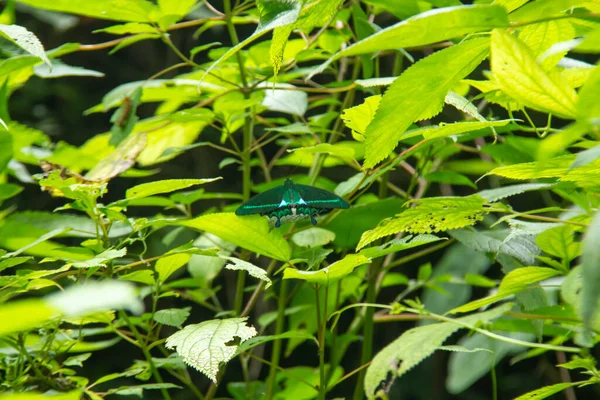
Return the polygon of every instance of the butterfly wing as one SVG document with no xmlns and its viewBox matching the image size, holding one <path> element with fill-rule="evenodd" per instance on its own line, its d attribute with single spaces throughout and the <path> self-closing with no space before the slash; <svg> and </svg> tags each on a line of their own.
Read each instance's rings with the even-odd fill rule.
<svg viewBox="0 0 600 400">
<path fill-rule="evenodd" d="M 277 187 L 267 190 L 253 197 L 241 205 L 236 209 L 235 214 L 239 216 L 255 214 L 266 214 L 280 207 L 283 195 L 285 191 L 284 186 L 277 186 Z"/>
<path fill-rule="evenodd" d="M 349 208 L 348 202 L 344 199 L 326 190 L 311 186 L 299 184 L 294 184 L 294 188 L 308 205 L 315 208 L 324 209 L 340 208 L 345 209 Z"/>
</svg>

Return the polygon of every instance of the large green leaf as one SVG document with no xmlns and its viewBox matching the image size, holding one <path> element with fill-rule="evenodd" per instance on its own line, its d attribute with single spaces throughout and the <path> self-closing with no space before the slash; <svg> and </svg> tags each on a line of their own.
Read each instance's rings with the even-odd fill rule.
<svg viewBox="0 0 600 400">
<path fill-rule="evenodd" d="M 220 176 L 216 178 L 200 179 L 176 179 L 157 181 L 141 184 L 133 187 L 127 190 L 126 195 L 126 199 L 141 198 L 152 196 L 158 194 L 169 193 L 194 186 L 212 182 L 222 179 Z"/>
<path fill-rule="evenodd" d="M 82 395 L 80 390 L 76 390 L 65 393 L 61 393 L 52 395 L 45 394 L 32 392 L 26 393 L 19 393 L 0 395 L 0 400 L 80 400 Z"/>
<path fill-rule="evenodd" d="M 231 318 L 221 320 L 217 319 L 202 322 L 198 324 L 188 325 L 168 338 L 164 346 L 170 349 L 176 349 L 177 353 L 182 356 L 185 362 L 204 374 L 216 383 L 216 377 L 221 363 L 226 363 L 235 356 L 238 345 L 228 343 L 239 337 L 241 343 L 255 336 L 257 332 L 253 327 L 245 325 L 247 318 Z"/>
<path fill-rule="evenodd" d="M 529 392 L 518 397 L 514 400 L 542 400 L 547 398 L 568 388 L 576 386 L 580 383 L 577 382 L 563 382 L 565 383 L 560 383 L 543 387 Z"/>
<path fill-rule="evenodd" d="M 577 104 L 577 111 L 578 119 L 585 121 L 593 122 L 594 119 L 600 118 L 600 103 L 598 100 L 598 94 L 600 91 L 600 67 L 596 67 L 583 86 L 581 87 L 579 95 L 579 100 Z"/>
<path fill-rule="evenodd" d="M 359 254 L 350 254 L 338 261 L 320 270 L 314 271 L 304 271 L 293 268 L 286 268 L 284 271 L 283 279 L 297 279 L 320 284 L 325 285 L 338 280 L 351 273 L 357 266 L 369 263 L 371 259 Z"/>
<path fill-rule="evenodd" d="M 585 234 L 583 243 L 582 268 L 583 285 L 582 288 L 582 304 L 581 311 L 587 330 L 591 327 L 595 317 L 597 320 L 598 302 L 600 295 L 600 211 L 597 211 Z"/>
<path fill-rule="evenodd" d="M 575 104 L 577 100 L 577 94 L 559 74 L 555 71 L 546 72 L 537 62 L 530 49 L 518 39 L 502 30 L 497 29 L 492 32 L 491 65 L 495 80 L 504 92 L 524 105 L 534 109 L 568 118 L 574 118 L 576 114 Z"/>
<path fill-rule="evenodd" d="M 331 62 L 342 57 L 375 52 L 385 50 L 395 50 L 399 48 L 416 47 L 438 42 L 470 33 L 508 26 L 508 20 L 506 11 L 502 6 L 488 5 L 470 5 L 468 6 L 443 8 L 419 14 L 382 30 L 360 41 L 337 53 L 318 68 L 310 76 L 322 72 Z"/>
<path fill-rule="evenodd" d="M 146 0 L 96 0 L 92 1 L 86 0 L 54 0 L 50 1 L 44 0 L 16 0 L 19 2 L 40 9 L 83 15 L 95 18 L 121 21 L 144 22 L 149 22 L 153 20 L 153 15 L 159 12 L 158 8 L 152 3 Z"/>
<path fill-rule="evenodd" d="M 39 58 L 47 64 L 51 69 L 51 63 L 46 54 L 43 45 L 35 35 L 22 26 L 16 25 L 8 25 L 0 24 L 0 31 L 3 36 L 7 37 L 17 45 L 29 53 Z"/>
<path fill-rule="evenodd" d="M 459 329 L 465 328 L 457 323 L 472 325 L 478 322 L 488 322 L 501 316 L 513 306 L 508 304 L 489 311 L 457 319 L 458 323 L 446 322 L 434 324 L 413 328 L 407 331 L 377 354 L 368 368 L 365 378 L 365 390 L 367 397 L 372 398 L 381 382 L 391 373 L 396 377 L 400 377 L 431 355 L 452 334 Z"/>
<path fill-rule="evenodd" d="M 291 250 L 288 243 L 283 237 L 278 229 L 271 229 L 266 218 L 258 216 L 249 216 L 239 217 L 232 213 L 216 213 L 202 216 L 188 221 L 180 222 L 180 225 L 186 226 L 211 233 L 220 238 L 250 251 L 282 261 L 289 261 L 291 254 Z"/>
<path fill-rule="evenodd" d="M 445 98 L 449 90 L 474 70 L 488 54 L 489 40 L 482 38 L 466 41 L 437 52 L 414 64 L 395 80 L 383 96 L 374 118 L 367 128 L 366 135 L 366 154 L 364 168 L 372 168 L 381 161 L 389 156 L 394 149 L 404 133 L 414 121 L 430 118 L 441 111 Z"/>
</svg>

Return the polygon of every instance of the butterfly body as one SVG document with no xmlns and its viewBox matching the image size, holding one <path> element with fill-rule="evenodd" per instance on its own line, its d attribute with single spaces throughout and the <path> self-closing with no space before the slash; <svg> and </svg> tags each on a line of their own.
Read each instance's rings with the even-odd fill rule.
<svg viewBox="0 0 600 400">
<path fill-rule="evenodd" d="M 290 179 L 286 179 L 284 185 L 273 188 L 257 195 L 241 205 L 236 211 L 236 215 L 243 215 L 258 214 L 262 216 L 267 216 L 272 224 L 278 228 L 283 223 L 290 222 L 309 217 L 314 226 L 317 222 L 315 216 L 325 213 L 335 208 L 348 208 L 349 206 L 345 200 L 334 194 L 325 190 L 310 186 L 297 184 L 293 183 Z"/>
</svg>

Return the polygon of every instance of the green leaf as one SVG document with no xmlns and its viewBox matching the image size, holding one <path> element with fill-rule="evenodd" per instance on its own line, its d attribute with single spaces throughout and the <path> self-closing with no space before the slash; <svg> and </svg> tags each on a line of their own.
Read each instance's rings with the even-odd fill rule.
<svg viewBox="0 0 600 400">
<path fill-rule="evenodd" d="M 290 339 L 294 339 L 313 340 L 318 346 L 318 343 L 315 337 L 309 333 L 301 330 L 295 330 L 293 331 L 289 331 L 278 335 L 262 336 L 257 336 L 249 339 L 239 346 L 238 350 L 238 354 L 245 352 L 255 347 L 271 341 L 277 340 Z"/>
<path fill-rule="evenodd" d="M 430 118 L 440 112 L 448 91 L 475 69 L 488 54 L 489 44 L 488 39 L 473 39 L 437 52 L 425 58 L 414 64 L 402 73 L 392 84 L 383 96 L 381 102 L 373 120 L 369 125 L 365 134 L 366 138 L 366 154 L 364 168 L 372 168 L 390 155 L 406 130 L 415 121 Z M 388 129 L 393 125 L 395 129 Z M 439 67 L 444 64 L 444 68 Z"/>
<path fill-rule="evenodd" d="M 143 391 L 146 390 L 171 389 L 180 389 L 183 387 L 170 383 L 153 383 L 151 384 L 145 384 L 129 386 L 123 386 L 115 388 L 110 389 L 107 393 L 108 395 L 115 394 L 126 396 L 136 395 L 140 398 L 144 398 Z"/>
<path fill-rule="evenodd" d="M 0 130 L 0 173 L 4 172 L 5 168 L 7 167 L 10 161 L 13 157 L 13 136 L 9 133 L 1 129 Z"/>
<path fill-rule="evenodd" d="M 6 258 L 13 257 L 25 252 L 27 253 L 36 254 L 29 251 L 33 248 L 37 248 L 39 244 L 40 244 L 48 240 L 57 236 L 61 235 L 69 230 L 71 228 L 65 228 L 61 229 L 56 229 L 49 232 L 40 236 L 36 239 L 28 243 L 22 247 L 17 250 L 10 253 L 5 254 L 2 258 Z M 10 247 L 12 246 L 7 246 L 3 242 L 3 247 Z"/>
<path fill-rule="evenodd" d="M 401 232 L 418 233 L 429 233 L 461 228 L 472 225 L 483 219 L 483 215 L 488 212 L 485 206 L 486 200 L 476 194 L 465 197 L 437 197 L 415 200 L 416 207 L 407 209 L 395 217 L 384 220 L 374 229 L 364 232 L 358 245 L 357 250 L 380 238 Z"/>
<path fill-rule="evenodd" d="M 342 57 L 375 52 L 385 50 L 395 50 L 399 48 L 417 47 L 442 41 L 474 32 L 482 31 L 494 28 L 508 26 L 508 18 L 505 10 L 502 6 L 488 5 L 470 5 L 468 6 L 443 8 L 419 14 L 382 30 L 360 41 L 337 53 L 311 73 L 310 77 L 321 72 L 332 62 Z"/>
<path fill-rule="evenodd" d="M 292 237 L 292 241 L 297 245 L 303 247 L 318 247 L 323 246 L 331 242 L 335 239 L 335 233 L 326 229 L 321 228 L 317 227 L 311 227 L 296 233 Z"/>
<path fill-rule="evenodd" d="M 146 23 L 131 22 L 124 24 L 116 25 L 101 29 L 96 29 L 93 33 L 103 32 L 105 33 L 119 35 L 131 34 L 148 33 L 160 33 L 157 29 L 151 25 Z"/>
<path fill-rule="evenodd" d="M 532 391 L 515 398 L 515 400 L 540 400 L 545 399 L 570 387 L 578 386 L 580 383 L 566 382 L 543 387 Z"/>
<path fill-rule="evenodd" d="M 0 24 L 0 32 L 14 43 L 29 53 L 39 58 L 51 68 L 53 67 L 45 52 L 43 45 L 35 35 L 22 26 L 16 25 L 8 25 Z"/>
<path fill-rule="evenodd" d="M 168 0 L 158 0 L 158 4 L 162 12 L 165 16 L 170 15 L 175 15 L 179 17 L 185 16 L 192 8 L 195 4 L 197 0 L 180 0 L 176 1 Z"/>
<path fill-rule="evenodd" d="M 517 235 L 511 236 L 508 230 L 492 231 L 494 230 L 484 231 L 478 231 L 466 229 L 457 229 L 449 232 L 449 234 L 460 242 L 465 246 L 480 252 L 493 253 L 496 258 L 500 254 L 505 254 L 514 257 L 526 264 L 535 264 L 535 257 L 541 253 L 535 243 L 531 235 Z"/>
<path fill-rule="evenodd" d="M 593 72 L 589 77 L 581 88 L 579 94 L 579 99 L 577 103 L 577 119 L 594 124 L 596 119 L 600 117 L 600 106 L 597 98 L 598 92 L 600 89 L 600 68 L 596 67 Z"/>
<path fill-rule="evenodd" d="M 447 137 L 480 130 L 487 128 L 492 128 L 496 126 L 505 126 L 512 120 L 503 120 L 499 121 L 480 121 L 462 122 L 448 123 L 411 130 L 404 133 L 399 140 L 403 140 L 418 136 L 422 136 L 426 139 L 433 139 Z"/>
<path fill-rule="evenodd" d="M 22 186 L 16 184 L 8 183 L 0 183 L 0 203 L 3 201 L 15 196 L 22 192 L 23 188 Z"/>
<path fill-rule="evenodd" d="M 433 182 L 450 184 L 451 185 L 459 185 L 468 186 L 477 189 L 476 185 L 466 176 L 452 171 L 435 171 L 424 176 L 424 179 Z"/>
<path fill-rule="evenodd" d="M 174 254 L 160 259 L 156 262 L 155 269 L 161 282 L 165 282 L 173 273 L 186 264 L 191 259 L 191 254 Z"/>
<path fill-rule="evenodd" d="M 391 253 L 394 253 L 419 246 L 446 239 L 432 235 L 425 234 L 414 236 L 410 234 L 399 239 L 395 239 L 382 245 L 362 249 L 359 254 L 371 259 L 381 257 Z"/>
<path fill-rule="evenodd" d="M 172 308 L 168 309 L 164 309 L 156 311 L 153 316 L 153 320 L 164 325 L 172 326 L 181 328 L 181 325 L 186 321 L 190 314 L 190 306 L 182 309 Z"/>
<path fill-rule="evenodd" d="M 304 281 L 326 285 L 342 278 L 351 273 L 357 266 L 370 263 L 370 259 L 360 254 L 349 254 L 341 260 L 337 261 L 325 268 L 315 271 L 303 271 L 292 268 L 286 268 L 284 271 L 283 279 L 299 279 Z"/>
<path fill-rule="evenodd" d="M 127 190 L 126 195 L 126 199 L 142 198 L 164 193 L 169 193 L 194 186 L 212 182 L 222 179 L 222 177 L 217 178 L 197 179 L 176 179 L 157 181 L 141 184 L 133 187 Z"/>
<path fill-rule="evenodd" d="M 215 383 L 217 374 L 221 363 L 226 363 L 235 356 L 239 345 L 229 343 L 239 337 L 239 344 L 257 335 L 255 328 L 246 325 L 247 318 L 231 318 L 220 320 L 216 319 L 203 322 L 199 324 L 188 325 L 168 338 L 165 345 L 168 349 L 175 349 L 185 362 L 207 376 Z"/>
<path fill-rule="evenodd" d="M 565 225 L 546 230 L 540 233 L 536 238 L 536 242 L 540 249 L 547 253 L 563 260 L 567 264 L 572 260 L 580 255 L 581 251 L 581 243 L 574 241 L 575 229 L 571 226 Z"/>
<path fill-rule="evenodd" d="M 574 162 L 570 165 L 569 170 L 586 165 L 595 161 L 600 158 L 600 145 L 599 145 L 589 149 L 579 152 Z"/>
<path fill-rule="evenodd" d="M 106 250 L 92 258 L 84 261 L 80 261 L 72 263 L 71 265 L 76 268 L 106 267 L 108 261 L 119 258 L 124 257 L 127 253 L 127 248 L 123 248 L 119 250 L 112 249 Z"/>
<path fill-rule="evenodd" d="M 0 261 L 0 272 L 6 269 L 16 266 L 20 265 L 32 259 L 32 257 L 29 257 L 25 256 L 23 257 L 14 257 L 6 259 Z"/>
<path fill-rule="evenodd" d="M 258 216 L 249 216 L 239 217 L 232 213 L 216 213 L 202 216 L 188 221 L 181 222 L 178 224 L 214 234 L 224 240 L 256 253 L 282 261 L 289 261 L 291 254 L 291 250 L 288 243 L 283 237 L 279 230 L 270 228 L 266 218 Z"/>
<path fill-rule="evenodd" d="M 152 21 L 151 14 L 158 11 L 157 6 L 146 0 L 128 0 L 125 2 L 122 0 L 96 0 L 91 2 L 87 0 L 56 0 L 52 1 L 42 0 L 18 0 L 18 2 L 40 9 L 83 15 L 95 18 L 121 21 L 144 22 L 148 22 Z"/>
<path fill-rule="evenodd" d="M 80 400 L 82 395 L 81 390 L 76 390 L 70 392 L 51 395 L 46 395 L 46 394 L 30 392 L 28 393 L 20 393 L 8 394 L 0 395 L 0 400 Z"/>
<path fill-rule="evenodd" d="M 84 353 L 79 355 L 70 357 L 66 359 L 63 363 L 63 365 L 68 366 L 76 366 L 83 367 L 83 362 L 90 358 L 91 354 L 93 353 Z"/>
<path fill-rule="evenodd" d="M 30 299 L 11 302 L 0 305 L 0 317 L 3 322 L 0 326 L 0 336 L 15 332 L 22 331 L 39 326 L 58 314 L 56 310 L 41 299 Z"/>
<path fill-rule="evenodd" d="M 378 386 L 391 373 L 396 377 L 400 377 L 431 355 L 446 339 L 456 331 L 464 327 L 456 323 L 448 322 L 434 324 L 413 328 L 405 332 L 393 342 L 387 346 L 376 355 L 367 370 L 365 378 L 365 392 L 368 398 L 373 397 Z M 457 323 L 472 325 L 478 322 L 488 322 L 501 316 L 511 309 L 512 305 L 507 304 L 486 312 L 480 313 L 457 319 Z"/>
<path fill-rule="evenodd" d="M 577 93 L 564 80 L 557 72 L 547 72 L 536 62 L 535 58 L 528 47 L 512 35 L 497 29 L 492 32 L 492 50 L 491 65 L 495 80 L 503 91 L 519 102 L 534 109 L 568 118 L 574 118 L 576 114 L 575 104 L 577 100 Z"/>
<path fill-rule="evenodd" d="M 541 267 L 525 267 L 512 270 L 504 277 L 499 287 L 497 294 L 473 301 L 453 309 L 448 313 L 461 313 L 473 311 L 498 301 L 527 289 L 529 285 L 548 279 L 555 276 L 560 275 L 560 271 L 551 268 Z"/>
<path fill-rule="evenodd" d="M 301 3 L 296 1 L 276 0 L 261 0 L 257 2 L 257 7 L 260 13 L 260 21 L 256 31 L 238 44 L 231 48 L 227 51 L 207 69 L 204 76 L 244 47 L 269 31 L 277 28 L 292 24 L 297 21 L 300 14 Z"/>
<path fill-rule="evenodd" d="M 351 129 L 354 138 L 359 141 L 364 141 L 365 139 L 364 135 L 368 126 L 374 117 L 381 100 L 381 95 L 374 95 L 366 98 L 362 104 L 349 108 L 345 109 L 342 114 L 341 117 L 347 127 Z"/>
<path fill-rule="evenodd" d="M 269 288 L 272 283 L 268 276 L 267 272 L 264 269 L 246 261 L 233 257 L 223 256 L 219 256 L 222 258 L 228 260 L 232 264 L 227 264 L 224 268 L 231 270 L 243 270 L 249 273 L 250 275 L 267 283 L 265 288 Z"/>
<path fill-rule="evenodd" d="M 529 183 L 525 184 L 520 184 L 507 186 L 491 189 L 484 190 L 477 193 L 480 196 L 484 198 L 489 202 L 496 202 L 499 200 L 527 192 L 540 190 L 552 188 L 555 184 L 539 183 Z"/>
<path fill-rule="evenodd" d="M 589 225 L 584 236 L 581 272 L 583 281 L 582 292 L 582 301 L 581 314 L 583 318 L 586 329 L 591 329 L 598 310 L 598 302 L 600 295 L 600 211 L 597 211 Z"/>
<path fill-rule="evenodd" d="M 489 174 L 501 176 L 512 179 L 522 180 L 548 178 L 560 178 L 561 181 L 574 182 L 579 186 L 584 187 L 596 187 L 600 181 L 600 159 L 570 170 L 570 167 L 576 159 L 576 155 L 566 155 L 544 160 L 527 163 L 520 163 L 496 168 L 487 173 Z"/>
<path fill-rule="evenodd" d="M 53 62 L 52 68 L 42 63 L 34 67 L 34 74 L 45 79 L 57 78 L 73 76 L 84 77 L 98 77 L 96 78 L 104 77 L 104 73 L 76 66 L 71 66 L 63 63 L 57 60 Z"/>
</svg>

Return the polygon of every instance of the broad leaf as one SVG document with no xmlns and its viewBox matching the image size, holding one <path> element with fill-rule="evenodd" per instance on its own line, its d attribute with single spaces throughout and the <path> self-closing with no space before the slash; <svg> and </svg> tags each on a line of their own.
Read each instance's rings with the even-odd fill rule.
<svg viewBox="0 0 600 400">
<path fill-rule="evenodd" d="M 272 283 L 267 274 L 266 270 L 246 261 L 233 257 L 222 256 L 220 257 L 227 260 L 231 263 L 225 266 L 226 269 L 233 270 L 243 270 L 249 273 L 250 275 L 267 283 L 265 287 L 268 288 L 270 287 Z"/>
<path fill-rule="evenodd" d="M 8 25 L 0 24 L 0 31 L 3 36 L 7 37 L 17 45 L 29 53 L 39 58 L 47 64 L 51 69 L 52 65 L 45 52 L 43 45 L 35 35 L 22 26 L 16 25 Z"/>
<path fill-rule="evenodd" d="M 526 106 L 542 111 L 568 118 L 574 118 L 576 114 L 575 104 L 577 100 L 577 96 L 574 90 L 556 73 L 547 73 L 536 61 L 529 48 L 516 38 L 505 32 L 497 29 L 492 32 L 492 52 L 491 65 L 495 80 L 503 91 Z"/>
<path fill-rule="evenodd" d="M 69 391 L 71 392 L 50 395 L 39 393 L 32 392 L 26 393 L 19 393 L 7 394 L 0 396 L 0 400 L 80 400 L 82 395 L 81 390 Z"/>
<path fill-rule="evenodd" d="M 364 141 L 365 139 L 364 135 L 368 126 L 374 117 L 381 100 L 381 95 L 377 95 L 375 96 L 371 96 L 365 99 L 363 103 L 359 105 L 345 109 L 341 116 L 346 126 L 352 130 L 352 134 L 355 139 L 359 141 Z"/>
<path fill-rule="evenodd" d="M 505 126 L 512 120 L 503 120 L 499 121 L 479 121 L 461 122 L 449 123 L 416 129 L 405 132 L 399 139 L 403 140 L 418 136 L 422 136 L 426 139 L 433 139 L 453 136 L 484 129 L 487 128 L 492 128 L 498 126 Z"/>
<path fill-rule="evenodd" d="M 383 96 L 381 102 L 373 120 L 369 125 L 365 134 L 366 152 L 364 168 L 372 168 L 388 156 L 394 149 L 404 133 L 414 121 L 430 118 L 441 111 L 445 98 L 449 90 L 474 70 L 488 54 L 489 44 L 488 39 L 473 39 L 437 52 L 425 58 L 414 64 L 395 80 Z"/>
<path fill-rule="evenodd" d="M 218 178 L 198 179 L 175 179 L 151 182 L 135 186 L 127 190 L 126 195 L 126 199 L 142 198 L 164 193 L 168 193 L 198 185 L 213 182 L 223 178 L 219 177 Z"/>
<path fill-rule="evenodd" d="M 83 15 L 95 18 L 121 21 L 144 22 L 150 22 L 152 13 L 158 11 L 157 7 L 152 3 L 146 0 L 128 0 L 125 2 L 122 0 L 95 0 L 91 2 L 87 0 L 55 0 L 51 1 L 43 0 L 18 0 L 18 2 L 41 9 Z"/>
<path fill-rule="evenodd" d="M 162 324 L 181 328 L 181 326 L 186 320 L 190 314 L 190 306 L 182 309 L 172 308 L 159 310 L 154 313 L 153 318 L 155 321 Z"/>
<path fill-rule="evenodd" d="M 334 263 L 325 268 L 315 271 L 304 271 L 293 268 L 286 268 L 284 271 L 283 279 L 298 279 L 313 283 L 317 283 L 325 285 L 338 280 L 351 273 L 357 266 L 370 263 L 370 259 L 360 254 L 349 254 L 341 260 Z"/>
<path fill-rule="evenodd" d="M 371 259 L 381 257 L 391 253 L 395 253 L 401 251 L 446 239 L 432 235 L 424 234 L 414 236 L 410 235 L 397 239 L 392 240 L 380 246 L 376 246 L 362 249 L 359 254 Z"/>
<path fill-rule="evenodd" d="M 395 50 L 399 48 L 416 47 L 438 42 L 470 33 L 500 27 L 508 27 L 508 20 L 505 9 L 499 6 L 489 5 L 470 5 L 461 7 L 451 7 L 434 10 L 420 14 L 382 30 L 356 43 L 333 56 L 312 73 L 311 76 L 321 72 L 333 61 L 342 57 L 375 52 L 385 50 Z"/>
<path fill-rule="evenodd" d="M 231 318 L 220 320 L 216 319 L 203 322 L 199 324 L 188 325 L 168 338 L 165 344 L 167 348 L 176 350 L 186 363 L 204 374 L 215 383 L 217 374 L 221 363 L 226 363 L 235 356 L 238 346 L 230 343 L 238 337 L 240 344 L 257 335 L 255 328 L 246 325 L 247 318 Z"/>
<path fill-rule="evenodd" d="M 529 183 L 527 184 L 521 184 L 505 186 L 497 188 L 484 190 L 477 193 L 480 196 L 484 198 L 489 202 L 495 202 L 502 199 L 523 193 L 531 191 L 535 191 L 539 190 L 548 189 L 556 185 L 553 184 L 539 183 Z"/>
<path fill-rule="evenodd" d="M 407 331 L 377 354 L 368 368 L 365 378 L 365 392 L 368 398 L 373 397 L 378 386 L 391 373 L 396 377 L 400 377 L 431 355 L 446 339 L 456 331 L 465 327 L 456 323 L 444 322 L 413 328 Z M 512 305 L 508 304 L 492 310 L 457 319 L 458 323 L 472 325 L 478 322 L 488 322 L 501 316 L 511 309 Z"/>
<path fill-rule="evenodd" d="M 566 382 L 543 387 L 532 391 L 515 398 L 515 400 L 540 400 L 545 399 L 570 387 L 574 387 L 580 383 Z"/>
<path fill-rule="evenodd" d="M 288 242 L 284 239 L 279 230 L 270 228 L 266 218 L 258 216 L 249 216 L 239 217 L 232 213 L 217 213 L 202 216 L 188 221 L 180 222 L 180 225 L 187 226 L 191 228 L 208 232 L 215 235 L 226 241 L 234 244 L 251 251 L 282 261 L 290 260 L 291 252 Z"/>
<path fill-rule="evenodd" d="M 583 317 L 586 329 L 590 329 L 596 317 L 597 320 L 598 301 L 600 297 L 600 211 L 597 211 L 590 223 L 585 234 L 583 242 L 583 250 L 581 272 L 583 280 L 582 293 L 582 302 L 581 313 Z"/>
<path fill-rule="evenodd" d="M 123 257 L 128 253 L 126 248 L 119 249 L 121 250 L 110 249 L 103 252 L 90 259 L 82 261 L 75 262 L 71 264 L 74 268 L 79 268 L 106 267 L 108 262 L 114 259 Z"/>
<path fill-rule="evenodd" d="M 169 256 L 161 258 L 156 262 L 155 269 L 161 282 L 165 282 L 172 274 L 180 268 L 184 266 L 191 259 L 191 254 L 174 254 Z"/>
<path fill-rule="evenodd" d="M 292 241 L 297 245 L 303 247 L 318 247 L 323 246 L 331 242 L 335 239 L 335 233 L 326 229 L 321 228 L 317 227 L 312 227 L 296 233 L 292 236 Z"/>
<path fill-rule="evenodd" d="M 484 214 L 488 212 L 485 206 L 486 200 L 476 194 L 465 197 L 437 197 L 415 200 L 416 207 L 407 209 L 395 217 L 384 220 L 374 229 L 364 232 L 357 247 L 358 250 L 380 238 L 401 232 L 418 233 L 429 233 L 461 228 L 472 225 L 483 219 Z"/>
</svg>

